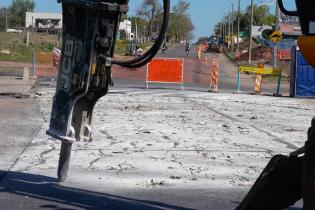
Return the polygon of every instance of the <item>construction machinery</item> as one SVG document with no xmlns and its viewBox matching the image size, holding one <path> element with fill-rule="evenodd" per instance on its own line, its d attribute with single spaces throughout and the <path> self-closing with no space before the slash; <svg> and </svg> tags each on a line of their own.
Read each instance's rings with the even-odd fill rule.
<svg viewBox="0 0 315 210">
<path fill-rule="evenodd" d="M 223 45 L 223 41 L 221 37 L 217 36 L 211 36 L 208 40 L 208 47 L 207 51 L 214 51 L 220 53 L 224 52 L 223 51 L 224 46 Z"/>
<path fill-rule="evenodd" d="M 304 206 L 303 210 L 315 210 L 315 118 L 313 118 L 311 125 L 308 131 L 308 137 L 305 146 L 291 153 L 290 156 L 278 155 L 272 158 L 244 199 L 236 209 L 241 210 L 282 210 L 292 205 L 298 200 L 303 199 Z M 283 0 L 277 0 L 280 9 L 285 15 L 292 16 L 298 16 L 299 18 L 303 35 L 298 37 L 298 45 L 303 55 L 310 65 L 315 66 L 315 0 L 295 0 L 297 11 L 291 11 L 287 10 Z"/>
<path fill-rule="evenodd" d="M 60 66 L 57 82 L 56 92 L 54 96 L 52 108 L 50 124 L 47 134 L 62 141 L 58 170 L 58 178 L 60 182 L 66 180 L 70 160 L 72 144 L 77 141 L 92 141 L 92 130 L 91 125 L 94 106 L 99 99 L 107 94 L 109 86 L 113 84 L 111 77 L 111 69 L 113 64 L 128 68 L 137 68 L 147 64 L 156 54 L 160 48 L 164 40 L 168 24 L 170 7 L 170 0 L 163 0 L 163 10 L 164 8 L 163 22 L 159 36 L 153 46 L 143 54 L 131 60 L 119 60 L 113 59 L 116 36 L 121 15 L 128 12 L 128 0 L 57 0 L 62 3 L 63 13 L 63 39 Z"/>
<path fill-rule="evenodd" d="M 121 15 L 128 11 L 128 0 L 59 0 L 63 7 L 63 41 L 60 66 L 57 83 L 56 91 L 53 102 L 50 124 L 47 134 L 62 141 L 58 170 L 58 178 L 60 182 L 66 179 L 70 161 L 72 144 L 77 141 L 92 141 L 92 130 L 91 126 L 93 109 L 97 101 L 102 97 L 107 94 L 109 86 L 113 84 L 111 77 L 111 69 L 113 64 L 129 68 L 138 68 L 149 62 L 156 54 L 163 43 L 168 24 L 170 7 L 170 0 L 163 0 L 164 15 L 160 34 L 152 48 L 134 59 L 124 61 L 113 59 L 116 36 Z M 315 120 L 314 118 L 308 133 L 308 139 L 304 147 L 294 152 L 289 156 L 276 156 L 271 160 L 246 197 L 237 209 L 242 210 L 282 210 L 302 197 L 304 201 L 304 210 L 315 210 Z M 296 0 L 297 11 L 290 11 L 286 10 L 282 0 L 278 0 L 279 8 L 287 15 L 299 16 L 303 34 L 299 39 L 299 45 L 302 52 L 311 65 L 315 65 L 315 0 Z"/>
</svg>

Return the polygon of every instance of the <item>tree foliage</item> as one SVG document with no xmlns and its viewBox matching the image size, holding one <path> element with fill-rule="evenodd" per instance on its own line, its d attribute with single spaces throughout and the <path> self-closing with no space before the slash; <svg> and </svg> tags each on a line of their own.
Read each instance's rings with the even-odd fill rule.
<svg viewBox="0 0 315 210">
<path fill-rule="evenodd" d="M 168 27 L 167 37 L 169 40 L 173 40 L 177 42 L 181 41 L 182 40 L 189 40 L 193 39 L 193 36 L 192 31 L 194 30 L 194 26 L 188 13 L 188 11 L 190 7 L 190 3 L 189 3 L 184 0 L 180 0 L 177 4 L 173 6 L 171 15 L 170 16 L 169 29 Z"/>
<path fill-rule="evenodd" d="M 137 17 L 133 17 L 129 20 L 131 20 L 133 26 L 137 25 L 138 33 L 139 37 L 143 36 L 150 37 L 158 35 L 159 31 L 161 28 L 163 19 L 163 15 L 162 6 L 160 5 L 158 0 L 144 0 L 140 7 L 138 8 L 137 13 Z M 178 42 L 182 40 L 190 40 L 194 38 L 192 32 L 194 28 L 193 24 L 190 17 L 188 13 L 191 4 L 184 0 L 179 0 L 177 4 L 173 6 L 170 16 L 169 25 L 166 38 L 169 41 L 174 41 Z"/>
<path fill-rule="evenodd" d="M 262 31 L 262 37 L 265 39 L 271 39 L 269 37 L 273 32 L 275 30 L 270 29 L 266 29 Z"/>
<path fill-rule="evenodd" d="M 181 15 L 187 15 L 187 13 L 190 7 L 190 3 L 187 2 L 183 0 L 179 0 L 179 2 L 175 5 L 173 6 L 172 10 L 174 14 Z"/>
<path fill-rule="evenodd" d="M 10 26 L 15 27 L 24 27 L 25 25 L 25 20 L 26 12 L 33 12 L 35 7 L 35 4 L 33 0 L 13 0 L 11 6 L 7 9 L 9 9 L 9 20 Z"/>
<path fill-rule="evenodd" d="M 5 29 L 6 13 L 7 9 L 5 7 L 1 7 L 3 8 L 0 8 L 0 30 L 4 30 Z"/>
<path fill-rule="evenodd" d="M 153 24 L 156 20 L 158 16 L 161 11 L 161 6 L 158 1 L 159 0 L 144 0 L 144 1 L 140 7 L 138 8 L 137 13 L 138 16 L 146 20 L 147 22 L 146 26 L 147 32 L 146 36 L 152 36 L 153 30 Z"/>
<path fill-rule="evenodd" d="M 253 5 L 254 9 L 253 24 L 254 25 L 271 25 L 275 23 L 275 16 L 270 13 L 270 7 L 267 5 L 256 6 L 258 5 L 256 4 Z M 248 23 L 250 23 L 250 18 L 251 10 L 250 6 L 248 6 L 245 13 L 246 17 L 247 15 Z"/>
<path fill-rule="evenodd" d="M 255 4 L 254 3 L 253 8 L 254 8 L 253 25 L 259 26 L 264 25 L 272 25 L 274 24 L 276 19 L 275 16 L 270 13 L 270 7 L 267 5 L 263 5 L 259 6 Z M 249 5 L 244 12 L 239 12 L 241 13 L 235 12 L 234 15 L 235 19 L 234 17 L 233 25 L 234 29 L 237 29 L 238 21 L 238 15 L 240 18 L 240 31 L 249 31 L 250 25 L 251 9 Z M 215 26 L 214 31 L 217 35 L 220 31 L 220 23 L 222 23 L 222 22 L 220 22 Z M 223 19 L 223 23 L 228 24 L 228 18 L 226 17 Z M 236 32 L 236 30 L 233 31 Z"/>
</svg>

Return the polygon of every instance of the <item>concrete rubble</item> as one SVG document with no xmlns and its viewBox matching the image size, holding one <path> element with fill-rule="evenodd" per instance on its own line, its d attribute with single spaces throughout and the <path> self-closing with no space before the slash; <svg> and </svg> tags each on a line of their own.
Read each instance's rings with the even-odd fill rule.
<svg viewBox="0 0 315 210">
<path fill-rule="evenodd" d="M 287 154 L 302 146 L 307 137 L 307 131 L 315 110 L 315 102 L 307 99 L 278 98 L 274 97 L 225 93 L 213 94 L 204 92 L 169 90 L 151 90 L 120 88 L 111 89 L 110 94 L 100 100 L 95 109 L 93 123 L 93 135 L 94 141 L 90 143 L 78 142 L 74 144 L 68 181 L 63 186 L 89 190 L 96 192 L 108 193 L 138 199 L 155 201 L 195 209 L 233 209 L 237 203 L 241 200 L 272 156 L 278 154 Z M 47 136 L 45 132 L 48 127 L 52 99 L 54 92 L 54 88 L 44 87 L 34 96 L 39 104 L 44 123 L 41 129 L 21 155 L 11 170 L 24 173 L 55 177 L 57 168 L 60 145 L 59 141 Z"/>
</svg>

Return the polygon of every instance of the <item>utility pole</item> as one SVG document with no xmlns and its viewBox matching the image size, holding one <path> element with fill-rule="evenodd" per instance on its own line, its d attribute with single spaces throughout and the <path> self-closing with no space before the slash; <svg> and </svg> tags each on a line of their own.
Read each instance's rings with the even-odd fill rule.
<svg viewBox="0 0 315 210">
<path fill-rule="evenodd" d="M 252 35 L 253 21 L 253 17 L 254 9 L 253 0 L 251 0 L 251 13 L 250 26 L 250 30 L 249 45 L 249 53 L 248 64 L 251 64 L 252 58 Z"/>
<path fill-rule="evenodd" d="M 9 10 L 5 9 L 5 31 L 7 31 L 8 27 L 8 14 L 7 16 L 8 11 Z"/>
<path fill-rule="evenodd" d="M 227 36 L 227 16 L 224 17 L 225 30 L 224 37 Z"/>
<path fill-rule="evenodd" d="M 138 27 L 137 20 L 135 17 L 135 37 L 137 44 L 139 40 L 138 33 Z"/>
<path fill-rule="evenodd" d="M 276 16 L 275 31 L 281 30 L 280 29 L 280 18 L 281 18 L 279 5 L 276 2 Z M 277 52 L 278 48 L 276 43 L 274 43 L 273 52 L 273 68 L 276 68 L 277 66 Z"/>
<path fill-rule="evenodd" d="M 228 14 L 226 14 L 225 19 L 225 27 L 226 25 L 225 30 L 225 35 L 224 39 L 227 37 L 228 38 L 229 27 L 227 26 L 229 26 L 228 21 Z M 228 48 L 228 41 L 226 47 Z"/>
<path fill-rule="evenodd" d="M 231 37 L 231 15 L 229 11 L 228 16 L 228 38 L 229 36 L 228 40 L 229 38 L 228 43 L 228 50 L 230 46 L 229 45 L 229 44 L 231 40 L 230 41 Z"/>
<path fill-rule="evenodd" d="M 240 0 L 238 0 L 238 22 L 237 37 L 237 50 L 235 51 L 240 52 L 240 42 L 239 38 L 240 30 Z"/>
<path fill-rule="evenodd" d="M 232 2 L 232 7 L 231 20 L 232 18 L 231 23 L 231 52 L 233 52 L 234 38 L 233 34 L 234 32 L 234 25 L 233 27 L 234 23 L 234 5 Z"/>
<path fill-rule="evenodd" d="M 224 39 L 225 33 L 225 21 L 223 16 L 222 20 L 223 28 L 222 38 Z"/>
<path fill-rule="evenodd" d="M 224 29 L 225 27 L 224 22 L 222 17 L 221 21 L 222 25 L 222 32 L 221 37 L 224 37 Z"/>
</svg>

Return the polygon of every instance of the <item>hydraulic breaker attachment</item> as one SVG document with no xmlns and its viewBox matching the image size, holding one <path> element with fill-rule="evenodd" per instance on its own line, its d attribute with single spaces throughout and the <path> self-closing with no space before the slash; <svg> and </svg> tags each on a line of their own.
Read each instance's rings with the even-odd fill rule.
<svg viewBox="0 0 315 210">
<path fill-rule="evenodd" d="M 60 66 L 57 82 L 56 92 L 54 96 L 51 115 L 50 125 L 47 134 L 62 141 L 58 170 L 58 175 L 59 181 L 64 181 L 67 175 L 70 160 L 72 143 L 76 141 L 92 141 L 92 132 L 91 125 L 93 110 L 96 102 L 108 92 L 109 85 L 113 84 L 111 77 L 111 70 L 112 64 L 114 64 L 129 68 L 136 68 L 147 64 L 156 54 L 162 45 L 168 25 L 170 5 L 170 0 L 163 0 L 164 9 L 163 22 L 159 36 L 153 46 L 142 55 L 131 60 L 122 61 L 113 59 L 116 36 L 121 15 L 128 11 L 128 0 L 57 0 L 62 3 L 63 11 L 63 41 Z"/>
<path fill-rule="evenodd" d="M 121 14 L 127 12 L 128 8 L 128 0 L 58 0 L 62 3 L 63 9 L 63 41 L 60 68 L 57 83 L 56 92 L 53 101 L 50 124 L 47 134 L 62 141 L 61 151 L 58 170 L 58 176 L 60 181 L 64 181 L 67 175 L 71 152 L 71 144 L 76 141 L 92 141 L 91 124 L 93 109 L 98 99 L 99 99 L 107 93 L 109 84 L 112 84 L 111 75 L 111 58 L 113 55 L 117 29 Z"/>
<path fill-rule="evenodd" d="M 63 41 L 60 68 L 57 82 L 56 93 L 54 97 L 49 130 L 46 133 L 67 143 L 71 143 L 77 140 L 91 141 L 91 122 L 93 109 L 98 99 L 105 95 L 108 90 L 108 85 L 111 84 L 111 60 L 102 58 L 105 56 L 109 58 L 113 56 L 115 39 L 119 20 L 121 13 L 127 12 L 128 6 L 128 0 L 105 1 L 91 0 L 59 0 L 63 6 Z"/>
</svg>

